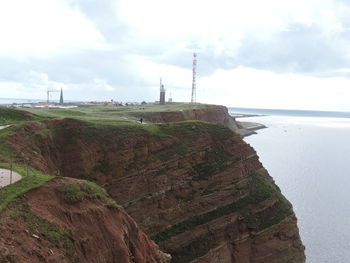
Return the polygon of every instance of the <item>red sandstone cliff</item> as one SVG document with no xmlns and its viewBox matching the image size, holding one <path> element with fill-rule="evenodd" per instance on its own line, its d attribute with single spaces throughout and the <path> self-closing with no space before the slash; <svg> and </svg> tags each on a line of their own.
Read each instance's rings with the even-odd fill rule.
<svg viewBox="0 0 350 263">
<path fill-rule="evenodd" d="M 133 217 L 140 227 L 158 243 L 163 250 L 170 253 L 173 258 L 172 262 L 243 262 L 305 262 L 304 249 L 300 239 L 294 213 L 290 204 L 283 196 L 259 161 L 255 151 L 236 134 L 222 125 L 199 122 L 188 122 L 161 124 L 150 127 L 144 125 L 134 126 L 116 126 L 96 125 L 68 119 L 26 124 L 8 138 L 9 144 L 31 160 L 32 165 L 43 171 L 92 180 L 105 187 L 110 195 Z"/>
<path fill-rule="evenodd" d="M 234 130 L 240 129 L 241 128 L 237 123 L 233 117 L 228 113 L 228 109 L 226 107 L 218 105 L 206 105 L 206 107 L 203 106 L 203 108 L 180 111 L 160 112 L 148 112 L 142 113 L 144 118 L 149 121 L 155 123 L 161 123 L 176 122 L 188 120 L 199 120 L 204 121 L 221 124 L 225 125 Z"/>
<path fill-rule="evenodd" d="M 52 180 L 41 187 L 26 193 L 24 197 L 14 202 L 4 211 L 0 212 L 0 262 L 16 262 L 20 263 L 29 262 L 85 262 L 90 263 L 95 262 L 156 263 L 169 261 L 169 256 L 161 252 L 156 244 L 149 239 L 138 227 L 132 218 L 125 213 L 123 209 L 107 203 L 90 192 L 83 198 L 79 189 L 80 185 L 84 189 L 84 182 L 75 179 L 58 177 Z"/>
</svg>

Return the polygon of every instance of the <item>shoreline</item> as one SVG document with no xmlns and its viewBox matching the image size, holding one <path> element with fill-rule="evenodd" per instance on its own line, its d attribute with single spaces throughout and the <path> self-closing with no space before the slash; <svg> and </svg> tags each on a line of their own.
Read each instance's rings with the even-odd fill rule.
<svg viewBox="0 0 350 263">
<path fill-rule="evenodd" d="M 268 116 L 268 115 L 248 114 L 247 114 L 234 113 L 230 114 L 236 121 L 239 127 L 239 129 L 235 131 L 243 138 L 254 134 L 257 134 L 257 130 L 268 128 L 268 127 L 263 124 L 254 122 L 240 121 L 236 120 L 239 118 L 259 117 Z"/>
<path fill-rule="evenodd" d="M 260 117 L 269 116 L 267 115 L 257 114 L 253 114 L 237 113 L 230 113 L 231 116 L 237 119 L 237 118 L 241 118 L 256 117 Z"/>
</svg>

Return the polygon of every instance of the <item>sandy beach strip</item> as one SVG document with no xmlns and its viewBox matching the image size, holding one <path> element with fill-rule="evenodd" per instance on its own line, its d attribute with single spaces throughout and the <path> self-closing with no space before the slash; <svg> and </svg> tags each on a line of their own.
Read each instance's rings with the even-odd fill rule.
<svg viewBox="0 0 350 263">
<path fill-rule="evenodd" d="M 9 185 L 11 181 L 11 171 L 9 170 L 0 168 L 0 187 L 3 187 Z M 19 181 L 22 177 L 22 176 L 17 173 L 13 171 L 12 172 L 12 183 Z"/>
</svg>

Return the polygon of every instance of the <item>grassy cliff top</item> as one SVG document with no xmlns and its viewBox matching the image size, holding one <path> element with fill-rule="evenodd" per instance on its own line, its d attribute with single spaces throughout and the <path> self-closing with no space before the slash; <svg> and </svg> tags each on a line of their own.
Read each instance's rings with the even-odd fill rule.
<svg viewBox="0 0 350 263">
<path fill-rule="evenodd" d="M 134 106 L 114 106 L 92 105 L 82 105 L 78 107 L 70 109 L 31 108 L 29 109 L 15 109 L 0 107 L 0 122 L 3 118 L 4 124 L 10 124 L 11 126 L 5 129 L 0 129 L 0 158 L 3 157 L 2 161 L 8 161 L 5 159 L 11 158 L 13 152 L 6 142 L 8 136 L 16 132 L 23 124 L 28 122 L 37 123 L 38 128 L 42 126 L 42 121 L 56 119 L 65 119 L 65 118 L 78 120 L 97 127 L 111 126 L 118 127 L 121 132 L 123 131 L 130 136 L 140 130 L 158 134 L 165 134 L 159 130 L 158 126 L 148 121 L 142 125 L 137 121 L 141 118 L 145 119 L 147 115 L 152 114 L 175 112 L 185 114 L 193 110 L 210 109 L 215 109 L 222 106 L 203 104 L 170 103 L 165 105 L 150 104 Z M 45 132 L 45 126 L 42 131 Z"/>
<path fill-rule="evenodd" d="M 15 122 L 30 121 L 39 119 L 39 117 L 34 114 L 27 111 L 15 109 L 0 107 L 0 125 L 4 125 L 9 124 Z"/>
<path fill-rule="evenodd" d="M 169 104 L 163 105 L 150 104 L 134 106 L 114 106 L 92 105 L 81 105 L 76 108 L 68 109 L 52 109 L 44 108 L 24 109 L 31 113 L 39 116 L 43 118 L 72 118 L 84 120 L 97 120 L 134 121 L 140 118 L 145 114 L 167 112 L 184 112 L 193 110 L 213 108 L 218 106 L 215 105 L 201 104 L 170 103 Z M 0 115 L 1 118 L 1 112 Z"/>
</svg>

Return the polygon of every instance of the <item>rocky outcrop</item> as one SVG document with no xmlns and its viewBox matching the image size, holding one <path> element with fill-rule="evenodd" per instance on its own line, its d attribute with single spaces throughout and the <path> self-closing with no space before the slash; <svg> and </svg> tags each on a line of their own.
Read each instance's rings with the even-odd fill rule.
<svg viewBox="0 0 350 263">
<path fill-rule="evenodd" d="M 236 130 L 241 128 L 237 123 L 233 117 L 228 113 L 228 109 L 226 107 L 218 105 L 204 105 L 200 108 L 196 109 L 175 111 L 151 112 L 146 112 L 142 113 L 143 118 L 144 118 L 148 121 L 155 123 L 161 123 L 176 122 L 188 120 L 199 120 L 204 121 L 221 124 L 227 126 L 233 130 Z"/>
<path fill-rule="evenodd" d="M 155 123 L 161 123 L 176 122 L 190 120 L 198 120 L 205 121 L 213 123 L 222 124 L 226 126 L 237 133 L 242 137 L 245 137 L 254 134 L 256 134 L 255 130 L 266 128 L 266 126 L 257 123 L 245 122 L 238 122 L 234 117 L 230 115 L 227 108 L 223 106 L 217 105 L 202 105 L 202 107 L 197 109 L 175 111 L 153 112 L 145 112 L 141 114 L 139 113 L 135 114 L 135 116 L 142 116 L 146 120 Z"/>
<path fill-rule="evenodd" d="M 304 248 L 300 240 L 295 216 L 290 203 L 283 197 L 278 188 L 261 164 L 254 150 L 235 133 L 223 125 L 192 121 L 154 125 L 119 125 L 111 126 L 81 122 L 76 120 L 66 119 L 27 124 L 8 137 L 8 143 L 23 156 L 27 157 L 35 167 L 46 172 L 91 180 L 105 187 L 112 198 L 122 205 L 144 231 L 165 251 L 171 254 L 174 262 L 304 262 Z"/>
<path fill-rule="evenodd" d="M 160 251 L 157 245 L 148 238 L 138 227 L 132 218 L 125 213 L 123 209 L 117 206 L 113 201 L 109 201 L 102 190 L 92 184 L 75 179 L 58 177 L 39 188 L 28 192 L 25 196 L 14 202 L 4 211 L 0 212 L 0 262 L 86 262 L 101 262 L 150 263 L 169 262 L 170 256 Z"/>
</svg>

